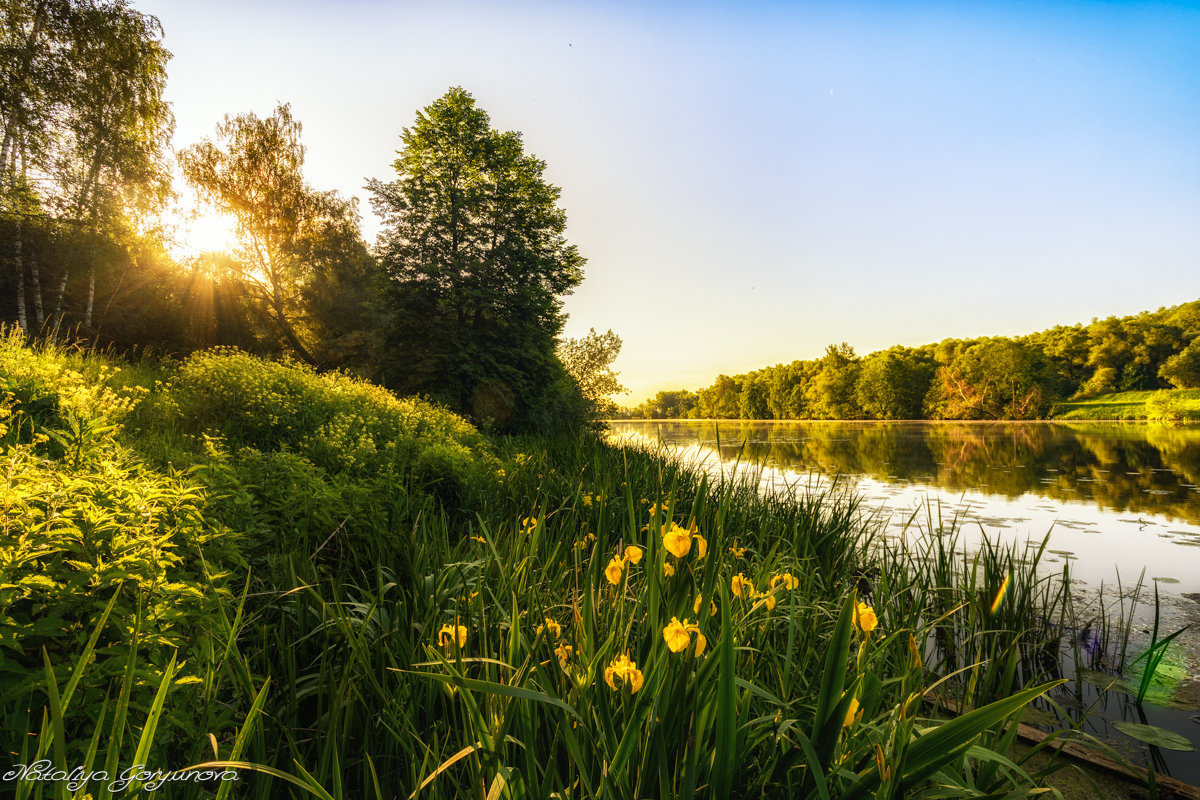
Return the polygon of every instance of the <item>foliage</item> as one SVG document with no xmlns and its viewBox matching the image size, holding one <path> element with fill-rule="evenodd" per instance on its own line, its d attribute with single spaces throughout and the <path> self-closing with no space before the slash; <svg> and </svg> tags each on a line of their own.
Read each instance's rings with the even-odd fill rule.
<svg viewBox="0 0 1200 800">
<path fill-rule="evenodd" d="M 1026 419 L 1047 417 L 1056 408 L 1079 409 L 1079 401 L 1106 393 L 1199 385 L 1192 354 L 1200 352 L 1195 342 L 1200 330 L 1200 300 L 1129 317 L 1095 320 L 1089 325 L 1060 326 L 1018 338 L 950 339 L 916 348 L 896 346 L 859 359 L 848 344 L 827 347 L 823 358 L 775 365 L 741 375 L 719 375 L 713 384 L 694 393 L 683 390 L 663 393 L 633 409 L 623 409 L 617 416 L 648 418 L 839 419 Z M 1132 418 L 1144 418 L 1144 413 L 1134 410 Z"/>
<path fill-rule="evenodd" d="M 252 299 L 262 320 L 272 328 L 271 336 L 309 363 L 327 360 L 331 353 L 321 351 L 349 345 L 350 353 L 359 355 L 369 341 L 359 331 L 367 325 L 367 298 L 372 286 L 373 265 L 359 237 L 356 202 L 343 200 L 334 192 L 316 192 L 305 183 L 302 172 L 305 150 L 300 141 L 301 124 L 292 117 L 289 105 L 282 104 L 265 120 L 251 113 L 227 117 L 217 128 L 218 144 L 206 139 L 180 153 L 180 163 L 187 180 L 220 210 L 237 218 L 240 245 L 230 275 Z"/>
<path fill-rule="evenodd" d="M 592 404 L 594 418 L 610 417 L 616 409 L 616 404 L 611 400 L 612 395 L 628 392 L 618 381 L 618 374 L 610 368 L 620 352 L 622 341 L 611 329 L 600 335 L 592 328 L 586 336 L 580 339 L 568 338 L 559 342 L 556 351 L 558 357 L 586 400 Z"/>
<path fill-rule="evenodd" d="M 488 116 L 465 90 L 455 87 L 418 114 L 416 123 L 402 132 L 404 147 L 394 165 L 398 178 L 390 184 L 372 180 L 373 204 L 386 221 L 378 252 L 389 280 L 387 304 L 391 313 L 384 372 L 387 385 L 408 394 L 425 394 L 489 426 L 530 426 L 531 410 L 547 401 L 541 395 L 556 382 L 555 340 L 563 323 L 560 298 L 580 282 L 584 260 L 564 238 L 565 213 L 556 205 L 561 191 L 544 180 L 545 162 L 524 153 L 519 133 L 492 130 Z"/>
<path fill-rule="evenodd" d="M 16 268 L 11 279 L 16 303 L 1 312 L 25 329 L 63 320 L 67 314 L 89 334 L 99 325 L 97 294 L 114 268 L 105 252 L 86 248 L 87 239 L 102 240 L 106 246 L 131 255 L 141 237 L 137 232 L 164 203 L 170 192 L 170 172 L 165 152 L 174 124 L 169 106 L 162 98 L 170 55 L 161 44 L 162 31 L 156 18 L 135 11 L 123 0 L 99 3 L 76 0 L 7 1 L 0 6 L 4 21 L 0 68 L 0 208 Z M 54 228 L 64 235 L 68 248 L 45 247 Z"/>
</svg>

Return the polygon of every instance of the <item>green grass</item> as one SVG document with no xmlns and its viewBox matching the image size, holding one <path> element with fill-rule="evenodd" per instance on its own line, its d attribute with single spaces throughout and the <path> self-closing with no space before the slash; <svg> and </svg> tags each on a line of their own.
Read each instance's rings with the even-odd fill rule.
<svg viewBox="0 0 1200 800">
<path fill-rule="evenodd" d="M 1181 390 L 1133 391 L 1114 393 L 1083 400 L 1058 403 L 1052 413 L 1052 418 L 1064 420 L 1181 420 L 1200 420 L 1200 389 Z"/>
<path fill-rule="evenodd" d="M 760 492 L 752 479 L 710 479 L 664 452 L 617 447 L 590 436 L 490 440 L 442 410 L 350 380 L 225 352 L 204 353 L 178 365 L 123 366 L 53 347 L 31 351 L 10 334 L 0 338 L 0 377 L 4 380 L 0 580 L 0 625 L 6 670 L 25 675 L 0 697 L 0 733 L 13 764 L 44 756 L 57 764 L 237 765 L 239 797 L 506 797 L 515 798 L 1027 796 L 1039 786 L 1039 772 L 1004 757 L 1013 744 L 1003 725 L 1054 684 L 1068 596 L 1064 580 L 1036 575 L 1037 555 L 995 547 L 960 553 L 954 520 L 913 519 L 907 547 L 885 547 L 852 496 Z M 923 701 L 929 691 L 952 694 L 969 712 L 949 722 L 935 718 Z M 58 796 L 61 786 L 24 782 L 21 796 Z M 201 786 L 177 784 L 171 796 L 201 796 Z"/>
</svg>

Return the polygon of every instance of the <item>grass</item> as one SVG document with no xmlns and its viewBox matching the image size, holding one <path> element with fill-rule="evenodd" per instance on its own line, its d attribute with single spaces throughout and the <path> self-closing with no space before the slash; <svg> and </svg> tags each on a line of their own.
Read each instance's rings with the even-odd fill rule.
<svg viewBox="0 0 1200 800">
<path fill-rule="evenodd" d="M 1051 415 L 1053 419 L 1068 420 L 1200 420 L 1200 390 L 1196 389 L 1185 390 L 1129 391 L 1103 395 L 1093 398 L 1057 404 Z"/>
<path fill-rule="evenodd" d="M 1066 579 L 1038 576 L 1036 554 L 989 546 L 974 554 L 957 551 L 955 520 L 913 519 L 909 547 L 884 547 L 854 498 L 834 493 L 760 492 L 754 479 L 707 477 L 665 452 L 615 446 L 591 437 L 488 440 L 443 411 L 350 381 L 226 352 L 205 354 L 181 365 L 119 366 L 59 348 L 28 349 L 11 335 L 0 339 L 0 375 L 5 381 L 0 626 L 8 637 L 5 666 L 27 677 L 0 696 L 0 734 L 14 764 L 44 757 L 64 769 L 78 764 L 238 770 L 239 784 L 173 784 L 171 796 L 273 797 L 778 797 L 1025 796 L 1037 793 L 1042 772 L 1023 756 L 1009 759 L 1014 738 L 1003 726 L 1057 683 Z M 951 693 L 969 712 L 948 721 L 934 717 L 924 702 L 929 693 Z M 60 796 L 65 785 L 24 781 L 21 796 Z"/>
</svg>

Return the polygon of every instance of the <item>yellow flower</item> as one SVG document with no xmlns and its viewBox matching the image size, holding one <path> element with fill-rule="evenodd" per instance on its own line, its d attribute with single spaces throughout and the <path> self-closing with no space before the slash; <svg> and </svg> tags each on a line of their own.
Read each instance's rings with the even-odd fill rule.
<svg viewBox="0 0 1200 800">
<path fill-rule="evenodd" d="M 856 602 L 854 613 L 854 622 L 862 631 L 867 637 L 878 626 L 878 620 L 873 608 L 861 602 Z"/>
<path fill-rule="evenodd" d="M 697 544 L 697 551 L 696 558 L 704 558 L 707 552 L 707 540 L 702 536 L 695 533 L 694 538 Z"/>
<path fill-rule="evenodd" d="M 635 546 L 628 546 L 625 549 L 622 559 L 623 562 L 631 564 L 635 564 L 639 563 L 642 557 L 642 549 Z"/>
<path fill-rule="evenodd" d="M 537 525 L 538 521 L 536 517 L 528 517 L 521 520 L 521 533 L 526 534 L 532 531 Z"/>
<path fill-rule="evenodd" d="M 604 675 L 606 683 L 614 690 L 618 689 L 616 682 L 618 680 L 624 685 L 629 685 L 632 694 L 638 692 L 643 684 L 643 676 L 641 671 L 637 669 L 636 663 L 630 660 L 626 653 L 613 660 L 605 670 Z"/>
<path fill-rule="evenodd" d="M 561 637 L 561 626 L 557 622 L 546 616 L 544 625 L 539 625 L 536 630 L 536 633 L 540 635 L 543 631 L 547 631 L 556 639 Z"/>
<path fill-rule="evenodd" d="M 682 558 L 687 555 L 690 550 L 692 542 L 692 536 L 688 531 L 672 523 L 669 529 L 664 531 L 663 542 L 668 551 L 678 558 Z"/>
<path fill-rule="evenodd" d="M 594 499 L 592 494 L 583 494 L 581 499 L 583 506 L 588 508 L 592 507 Z"/>
<path fill-rule="evenodd" d="M 777 601 L 773 593 L 771 594 L 767 594 L 764 598 L 764 602 L 769 611 L 773 611 L 776 605 Z"/>
<path fill-rule="evenodd" d="M 665 578 L 669 578 L 674 576 L 676 572 L 675 567 L 668 562 L 664 562 L 663 567 L 663 573 Z"/>
<path fill-rule="evenodd" d="M 453 626 L 448 624 L 442 626 L 438 634 L 438 642 L 441 647 L 448 648 L 454 645 L 457 639 L 457 645 L 460 649 L 465 646 L 467 639 L 467 628 L 461 625 Z"/>
<path fill-rule="evenodd" d="M 772 577 L 770 583 L 772 589 L 781 584 L 785 590 L 793 590 L 798 587 L 799 581 L 790 573 L 784 573 Z"/>
<path fill-rule="evenodd" d="M 477 542 L 486 544 L 486 540 L 482 537 L 474 535 L 470 537 L 471 539 Z"/>
<path fill-rule="evenodd" d="M 564 644 L 560 644 L 554 651 L 560 662 L 560 665 L 565 668 L 566 664 L 574 655 L 574 650 L 572 646 Z"/>
<path fill-rule="evenodd" d="M 671 621 L 663 630 L 663 637 L 669 649 L 673 652 L 683 652 L 691 642 L 691 635 L 695 633 L 695 646 L 694 653 L 697 657 L 701 655 L 705 648 L 707 643 L 697 624 L 691 623 L 686 617 L 681 623 L 676 616 Z"/>
<path fill-rule="evenodd" d="M 862 713 L 859 707 L 859 703 L 857 698 L 852 698 L 848 708 L 846 716 L 843 722 L 843 727 L 849 727 L 861 719 Z"/>
<path fill-rule="evenodd" d="M 733 546 L 729 548 L 729 552 L 736 558 L 743 558 L 747 549 L 743 547 L 738 547 L 738 540 L 735 539 Z"/>
<path fill-rule="evenodd" d="M 747 580 L 742 573 L 739 573 L 731 579 L 731 590 L 734 596 L 741 598 L 752 598 L 755 594 L 755 590 L 751 581 Z"/>
<path fill-rule="evenodd" d="M 698 594 L 694 603 L 694 612 L 699 614 L 702 603 L 702 597 Z M 714 600 L 711 601 L 710 616 L 715 616 L 718 610 Z"/>
<path fill-rule="evenodd" d="M 623 560 L 614 556 L 605 568 L 605 575 L 608 581 L 614 586 L 620 583 L 625 564 Z"/>
<path fill-rule="evenodd" d="M 681 623 L 677 617 L 672 617 L 671 621 L 663 630 L 663 637 L 669 649 L 673 652 L 680 653 L 690 645 L 690 636 L 687 630 L 685 622 Z"/>
</svg>

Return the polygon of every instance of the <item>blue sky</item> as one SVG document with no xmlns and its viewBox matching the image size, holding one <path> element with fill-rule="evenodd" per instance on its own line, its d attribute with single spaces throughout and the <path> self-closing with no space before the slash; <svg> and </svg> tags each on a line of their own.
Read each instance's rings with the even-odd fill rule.
<svg viewBox="0 0 1200 800">
<path fill-rule="evenodd" d="M 314 187 L 361 197 L 367 239 L 378 230 L 362 187 L 367 178 L 389 179 L 401 129 L 451 85 L 470 90 L 498 128 L 522 131 L 527 150 L 548 161 L 547 177 L 562 188 L 570 238 L 588 259 L 584 283 L 566 301 L 569 336 L 612 328 L 625 342 L 617 367 L 633 393 L 617 400 L 633 404 L 660 389 L 705 386 L 718 375 L 819 355 L 827 344 L 848 341 L 861 355 L 894 344 L 916 345 L 951 337 L 1019 333 L 1195 300 L 1200 288 L 1200 5 L 1145 3 L 882 3 L 258 2 L 134 0 L 135 7 L 160 17 L 173 53 L 167 92 L 177 116 L 176 148 L 209 136 L 224 113 L 270 113 L 277 101 L 291 102 L 308 148 L 307 177 Z"/>
</svg>

